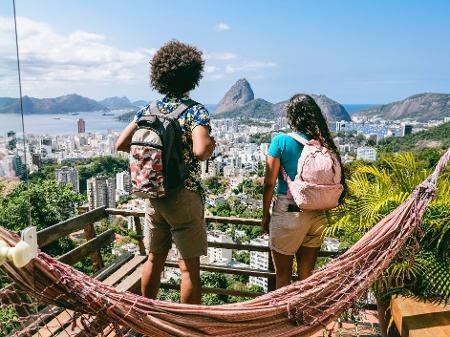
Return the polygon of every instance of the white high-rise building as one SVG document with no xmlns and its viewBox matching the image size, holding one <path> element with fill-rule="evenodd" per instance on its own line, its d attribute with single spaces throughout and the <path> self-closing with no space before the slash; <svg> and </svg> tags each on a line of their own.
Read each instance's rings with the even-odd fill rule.
<svg viewBox="0 0 450 337">
<path fill-rule="evenodd" d="M 115 183 L 115 178 L 101 177 L 94 177 L 87 180 L 87 192 L 89 207 L 89 209 L 94 209 L 101 206 L 106 206 L 110 208 L 115 207 L 115 192 L 116 188 Z"/>
<path fill-rule="evenodd" d="M 80 191 L 79 186 L 79 176 L 78 172 L 75 168 L 67 167 L 63 167 L 60 169 L 56 170 L 56 180 L 60 183 L 67 183 L 72 185 L 74 190 L 74 191 L 78 192 Z"/>
<path fill-rule="evenodd" d="M 356 159 L 368 161 L 376 161 L 377 156 L 377 152 L 375 148 L 369 147 L 361 147 L 357 148 L 357 157 Z"/>
<path fill-rule="evenodd" d="M 116 186 L 117 192 L 121 194 L 121 195 L 125 194 L 129 194 L 131 191 L 131 179 L 130 174 L 127 170 L 122 172 L 116 174 Z"/>
<path fill-rule="evenodd" d="M 218 263 L 227 265 L 231 262 L 232 258 L 232 251 L 231 249 L 212 247 L 208 247 L 208 254 L 209 263 Z M 225 234 L 221 233 L 217 233 L 210 232 L 208 235 L 208 242 L 234 243 L 231 237 Z"/>
<path fill-rule="evenodd" d="M 269 264 L 269 253 L 265 252 L 251 251 L 250 254 L 250 268 L 253 269 L 268 270 Z M 267 278 L 250 276 L 249 279 L 249 283 L 253 285 L 261 286 L 266 293 L 268 290 L 268 282 Z M 251 240 L 250 243 L 252 245 L 264 246 L 268 246 L 268 237 L 264 236 Z"/>
</svg>

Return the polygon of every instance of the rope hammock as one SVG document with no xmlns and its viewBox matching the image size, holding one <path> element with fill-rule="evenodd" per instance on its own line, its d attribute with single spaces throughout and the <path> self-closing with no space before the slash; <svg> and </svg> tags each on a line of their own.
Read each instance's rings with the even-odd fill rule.
<svg viewBox="0 0 450 337">
<path fill-rule="evenodd" d="M 22 291 L 41 303 L 55 305 L 59 307 L 72 310 L 76 313 L 75 317 L 88 317 L 91 321 L 95 318 L 99 326 L 113 324 L 116 328 L 116 334 L 120 335 L 120 326 L 125 326 L 136 332 L 149 336 L 294 336 L 307 335 L 319 329 L 338 316 L 343 311 L 353 305 L 356 301 L 374 282 L 390 264 L 419 225 L 428 205 L 436 193 L 437 178 L 444 169 L 450 158 L 450 148 L 441 158 L 434 172 L 416 188 L 411 197 L 383 219 L 353 246 L 342 255 L 315 272 L 308 278 L 251 300 L 241 303 L 212 306 L 180 304 L 148 299 L 128 292 L 123 292 L 87 276 L 43 253 L 23 268 L 19 269 L 9 263 L 4 265 L 5 272 L 14 280 L 14 288 L 6 288 L 0 291 L 0 305 L 3 298 Z M 19 237 L 0 227 L 0 238 L 13 245 L 18 241 Z M 85 318 L 81 323 L 85 329 L 85 336 L 95 336 L 100 332 L 88 325 Z"/>
</svg>

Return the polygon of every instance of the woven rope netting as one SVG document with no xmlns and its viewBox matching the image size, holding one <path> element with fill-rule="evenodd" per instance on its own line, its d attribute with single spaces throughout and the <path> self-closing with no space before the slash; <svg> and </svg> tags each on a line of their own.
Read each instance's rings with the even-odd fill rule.
<svg viewBox="0 0 450 337">
<path fill-rule="evenodd" d="M 83 274 L 43 253 L 22 269 L 16 268 L 10 264 L 5 264 L 3 268 L 14 283 L 0 291 L 0 305 L 5 306 L 26 296 L 32 298 L 34 304 L 27 307 L 29 317 L 45 322 L 45 315 L 50 316 L 58 307 L 73 311 L 73 321 L 83 328 L 83 336 L 96 336 L 106 326 L 112 326 L 116 334 L 121 334 L 121 326 L 148 336 L 290 336 L 307 335 L 321 328 L 355 303 L 392 262 L 418 227 L 429 203 L 435 195 L 438 176 L 444 169 L 450 157 L 450 148 L 440 160 L 433 174 L 415 189 L 411 197 L 383 219 L 345 253 L 317 271 L 307 279 L 266 294 L 246 302 L 216 306 L 188 305 L 152 300 L 108 286 Z M 18 240 L 17 236 L 0 227 L 0 238 L 12 245 Z M 55 305 L 51 309 L 32 316 L 36 303 Z M 22 335 L 31 335 L 36 332 L 29 327 L 29 331 L 22 330 Z M 21 321 L 22 327 L 30 323 Z"/>
</svg>

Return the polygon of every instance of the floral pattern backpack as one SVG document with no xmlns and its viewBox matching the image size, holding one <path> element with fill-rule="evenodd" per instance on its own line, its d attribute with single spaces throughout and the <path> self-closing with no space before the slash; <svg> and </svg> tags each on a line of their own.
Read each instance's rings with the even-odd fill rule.
<svg viewBox="0 0 450 337">
<path fill-rule="evenodd" d="M 194 101 L 190 100 L 181 104 L 172 112 L 168 114 L 162 113 L 154 103 L 150 108 L 150 113 L 141 117 L 137 122 L 138 126 L 132 137 L 129 157 L 132 187 L 132 190 L 135 196 L 146 198 L 158 198 L 163 197 L 172 191 L 182 187 L 187 174 L 186 167 L 183 156 L 182 141 L 182 131 L 177 118 L 190 107 L 198 103 Z"/>
</svg>

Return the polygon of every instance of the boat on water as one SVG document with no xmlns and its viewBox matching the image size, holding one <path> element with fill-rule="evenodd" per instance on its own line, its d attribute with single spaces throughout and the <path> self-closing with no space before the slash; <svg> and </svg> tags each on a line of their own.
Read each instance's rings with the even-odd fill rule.
<svg viewBox="0 0 450 337">
<path fill-rule="evenodd" d="M 71 115 L 79 115 L 79 113 L 77 112 L 72 112 Z"/>
</svg>

